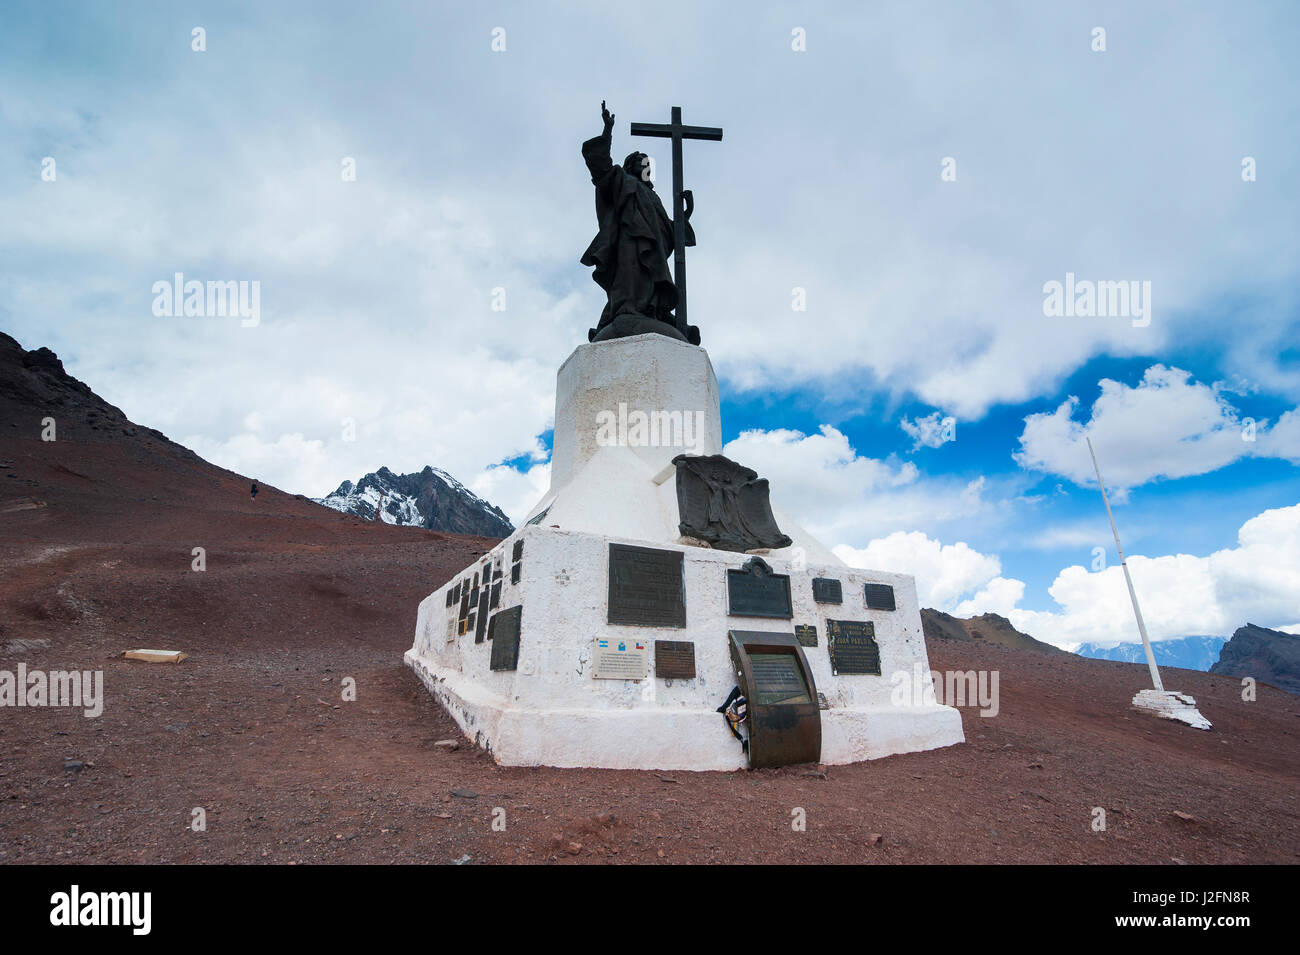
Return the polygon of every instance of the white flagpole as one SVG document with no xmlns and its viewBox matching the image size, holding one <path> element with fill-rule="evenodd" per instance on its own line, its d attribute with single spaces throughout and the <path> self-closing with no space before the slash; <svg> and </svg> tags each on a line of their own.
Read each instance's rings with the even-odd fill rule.
<svg viewBox="0 0 1300 955">
<path fill-rule="evenodd" d="M 1136 595 L 1111 509 L 1109 505 L 1107 496 L 1090 438 L 1086 438 L 1106 510 L 1114 536 L 1124 575 L 1133 606 L 1138 627 L 1152 679 L 1154 688 L 1162 693 L 1164 689 L 1155 660 Z"/>
</svg>

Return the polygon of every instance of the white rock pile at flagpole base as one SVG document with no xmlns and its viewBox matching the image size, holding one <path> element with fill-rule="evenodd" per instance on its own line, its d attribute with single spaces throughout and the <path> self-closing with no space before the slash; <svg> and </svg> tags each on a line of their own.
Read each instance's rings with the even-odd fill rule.
<svg viewBox="0 0 1300 955">
<path fill-rule="evenodd" d="M 1195 699 L 1184 693 L 1168 690 L 1145 689 L 1138 692 L 1133 699 L 1132 705 L 1137 708 L 1148 711 L 1160 717 L 1178 721 L 1199 729 L 1210 730 L 1213 726 L 1197 709 Z"/>
</svg>

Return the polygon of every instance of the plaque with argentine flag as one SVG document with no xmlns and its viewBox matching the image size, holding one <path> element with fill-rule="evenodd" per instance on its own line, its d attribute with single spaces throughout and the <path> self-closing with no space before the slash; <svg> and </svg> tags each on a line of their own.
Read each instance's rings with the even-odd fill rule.
<svg viewBox="0 0 1300 955">
<path fill-rule="evenodd" d="M 649 640 L 610 636 L 597 636 L 594 642 L 592 675 L 594 679 L 642 680 L 648 677 Z"/>
</svg>

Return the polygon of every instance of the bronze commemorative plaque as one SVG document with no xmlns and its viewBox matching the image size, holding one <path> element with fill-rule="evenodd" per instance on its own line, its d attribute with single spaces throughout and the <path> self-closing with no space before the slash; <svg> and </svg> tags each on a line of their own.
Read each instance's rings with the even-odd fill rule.
<svg viewBox="0 0 1300 955">
<path fill-rule="evenodd" d="M 696 675 L 695 654 L 695 644 L 690 641 L 677 641 L 655 640 L 655 676 L 662 679 L 694 679 Z"/>
<path fill-rule="evenodd" d="M 683 628 L 686 624 L 684 591 L 683 552 L 612 543 L 609 547 L 608 568 L 608 624 L 622 625 Z"/>
<path fill-rule="evenodd" d="M 874 635 L 874 623 L 865 621 L 843 621 L 826 619 L 828 651 L 833 672 L 837 674 L 881 674 L 880 651 Z"/>
</svg>

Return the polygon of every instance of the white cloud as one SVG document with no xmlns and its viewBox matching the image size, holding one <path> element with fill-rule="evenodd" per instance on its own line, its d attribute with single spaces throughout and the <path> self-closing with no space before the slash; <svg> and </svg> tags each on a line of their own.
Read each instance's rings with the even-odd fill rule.
<svg viewBox="0 0 1300 955">
<path fill-rule="evenodd" d="M 922 479 L 914 463 L 859 456 L 843 433 L 829 425 L 822 425 L 818 434 L 806 435 L 796 430 L 746 431 L 725 446 L 723 453 L 770 480 L 773 501 L 812 533 L 826 543 L 866 541 L 902 527 L 933 529 L 959 522 L 976 523 L 996 508 L 986 497 L 988 491 L 986 478 L 967 479 L 948 477 Z"/>
<path fill-rule="evenodd" d="M 900 428 L 914 440 L 913 451 L 923 447 L 936 448 L 950 441 L 956 440 L 956 420 L 936 410 L 929 415 L 911 420 L 904 416 L 900 422 Z"/>
<path fill-rule="evenodd" d="M 1293 624 L 1300 616 L 1300 504 L 1261 512 L 1240 527 L 1237 545 L 1204 557 L 1182 554 L 1153 557 L 1129 556 L 1128 564 L 1152 641 L 1191 635 L 1228 635 L 1249 621 L 1268 628 Z M 1042 640 L 1063 646 L 1085 642 L 1133 642 L 1139 638 L 1121 567 L 1115 565 L 1095 573 L 1075 565 L 1062 570 L 1048 591 L 1062 610 L 1045 612 L 1017 610 L 1007 614 L 1017 627 Z"/>
<path fill-rule="evenodd" d="M 523 519 L 549 488 L 550 476 L 550 463 L 534 464 L 524 471 L 512 467 L 500 466 L 492 467 L 475 476 L 467 485 L 477 495 L 502 509 L 517 528 Z"/>
<path fill-rule="evenodd" d="M 101 8 L 54 22 L 38 10 L 4 9 L 5 36 L 44 35 L 50 42 L 12 46 L 0 69 L 0 110 L 9 120 L 0 171 L 13 187 L 0 197 L 0 319 L 27 347 L 53 346 L 77 374 L 139 421 L 237 453 L 250 433 L 273 448 L 287 434 L 322 443 L 318 469 L 257 455 L 220 459 L 309 494 L 385 463 L 403 470 L 432 463 L 467 476 L 525 449 L 549 419 L 555 367 L 600 314 L 601 295 L 575 260 L 594 232 L 590 186 L 576 147 L 599 128 L 590 76 L 616 77 L 608 99 L 619 115 L 615 153 L 632 148 L 626 121 L 662 118 L 664 92 L 636 78 L 690 72 L 697 120 L 727 127 L 726 143 L 690 147 L 699 247 L 692 251 L 692 313 L 727 385 L 821 390 L 855 399 L 865 388 L 918 398 L 968 420 L 995 404 L 1037 398 L 1095 354 L 1149 354 L 1172 341 L 1223 343 L 1226 368 L 1281 393 L 1300 394 L 1300 375 L 1279 360 L 1295 331 L 1297 158 L 1288 124 L 1268 121 L 1288 106 L 1290 64 L 1275 13 L 1240 22 L 1229 12 L 1119 12 L 1115 28 L 1141 41 L 1140 55 L 1107 59 L 1108 82 L 1131 92 L 1119 102 L 1082 83 L 1101 63 L 1057 9 L 1017 7 L 994 32 L 979 9 L 920 15 L 912 5 L 872 5 L 840 15 L 818 51 L 798 56 L 771 39 L 790 30 L 776 10 L 758 10 L 739 28 L 725 8 L 690 10 L 696 29 L 614 8 L 512 12 L 510 52 L 490 55 L 474 10 L 411 8 L 400 18 L 339 16 L 306 26 L 272 4 L 227 13 L 220 34 L 237 40 L 239 57 L 204 54 Z M 148 314 L 150 284 L 173 274 L 263 281 L 263 327 L 246 331 L 211 322 L 155 322 Z M 1042 317 L 1041 285 L 1070 271 L 1084 277 L 1151 279 L 1158 307 L 1151 326 Z M 337 404 L 427 419 L 363 453 L 332 440 Z M 891 38 L 874 67 L 889 90 L 870 125 L 848 124 L 860 37 Z M 1221 166 L 1244 142 L 1268 161 L 1268 176 L 1246 186 Z M 1226 335 L 1217 303 L 1245 287 L 1254 296 L 1233 318 L 1250 332 Z M 41 183 L 34 160 L 54 152 L 60 179 Z M 939 181 L 938 158 L 956 151 L 958 181 Z M 909 513 L 931 512 L 940 502 L 897 496 Z M 357 158 L 357 182 L 340 182 L 340 157 Z M 507 289 L 508 312 L 487 311 L 492 288 Z M 305 29 L 308 40 L 285 57 L 281 37 Z M 806 289 L 808 312 L 791 312 L 791 287 Z M 1113 163 L 1114 142 L 1126 142 L 1126 163 Z M 545 56 L 557 48 L 583 49 L 582 57 Z M 648 147 L 667 169 L 664 143 Z M 753 82 L 733 82 L 742 61 Z M 135 63 L 156 64 L 144 83 Z M 500 420 L 482 408 L 510 404 Z"/>
<path fill-rule="evenodd" d="M 1063 476 L 1082 486 L 1096 482 L 1086 440 L 1091 437 L 1106 484 L 1120 490 L 1164 478 L 1177 478 L 1211 472 L 1247 456 L 1274 456 L 1300 463 L 1300 413 L 1287 411 L 1272 428 L 1268 421 L 1256 422 L 1253 431 L 1225 396 L 1226 392 L 1191 380 L 1190 372 L 1157 364 L 1149 367 L 1136 388 L 1107 378 L 1100 381 L 1101 391 L 1085 424 L 1074 419 L 1080 400 L 1072 395 L 1052 412 L 1027 416 L 1015 459 L 1022 467 Z"/>
<path fill-rule="evenodd" d="M 992 579 L 972 597 L 959 603 L 954 611 L 957 616 L 968 617 L 990 612 L 1006 616 L 1012 612 L 1024 595 L 1025 585 L 1023 581 L 998 576 Z"/>
<path fill-rule="evenodd" d="M 944 544 L 919 532 L 895 532 L 859 548 L 837 546 L 834 553 L 851 566 L 914 574 L 921 605 L 967 617 L 990 611 L 1008 617 L 1017 628 L 1040 640 L 1067 648 L 1083 642 L 1136 642 L 1139 638 L 1122 568 L 1116 564 L 1094 573 L 1078 565 L 1063 568 L 1048 591 L 1060 610 L 1032 611 L 1017 608 L 1026 587 L 1022 581 L 1003 577 L 999 558 L 978 552 L 965 543 Z M 1293 630 L 1300 615 L 1300 509 L 1299 505 L 1264 511 L 1241 526 L 1236 545 L 1203 557 L 1192 555 L 1130 556 L 1128 562 L 1151 640 L 1156 641 L 1194 635 L 1228 635 L 1248 622 L 1271 628 Z"/>
<path fill-rule="evenodd" d="M 963 542 L 945 545 L 921 532 L 896 532 L 872 541 L 864 549 L 841 545 L 834 548 L 835 554 L 851 566 L 910 574 L 916 578 L 919 599 L 922 606 L 952 612 L 965 594 L 991 586 L 995 578 L 1000 582 L 1001 564 L 997 557 L 980 553 Z M 1000 594 L 1005 594 L 1007 586 L 1020 583 L 1016 581 L 997 584 L 994 589 Z"/>
</svg>

